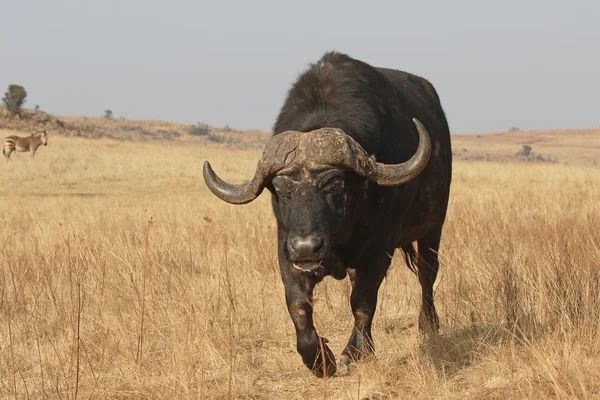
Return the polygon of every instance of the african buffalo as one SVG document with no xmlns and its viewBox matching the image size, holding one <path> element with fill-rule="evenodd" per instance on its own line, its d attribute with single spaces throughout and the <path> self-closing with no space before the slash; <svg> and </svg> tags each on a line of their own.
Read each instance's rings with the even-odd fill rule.
<svg viewBox="0 0 600 400">
<path fill-rule="evenodd" d="M 351 306 L 355 321 L 351 336 L 341 356 L 340 365 L 347 365 L 374 352 L 371 327 L 376 307 L 379 286 L 386 274 L 395 250 L 402 249 L 408 267 L 417 274 L 422 290 L 422 306 L 419 318 L 420 330 L 437 329 L 439 324 L 433 297 L 433 286 L 438 270 L 438 250 L 449 197 L 452 156 L 449 129 L 437 92 L 427 80 L 403 71 L 375 67 L 340 53 L 332 52 L 326 54 L 299 76 L 289 92 L 274 126 L 274 134 L 266 146 L 252 181 L 237 185 L 226 183 L 215 174 L 209 163 L 205 161 L 203 173 L 206 184 L 217 197 L 231 204 L 243 204 L 254 200 L 266 188 L 271 192 L 273 209 L 278 229 L 278 257 L 289 313 L 296 329 L 298 351 L 307 367 L 318 377 L 336 373 L 335 357 L 313 326 L 313 287 L 326 276 L 342 279 L 348 274 L 352 283 Z M 412 245 L 417 241 L 418 253 Z"/>
</svg>

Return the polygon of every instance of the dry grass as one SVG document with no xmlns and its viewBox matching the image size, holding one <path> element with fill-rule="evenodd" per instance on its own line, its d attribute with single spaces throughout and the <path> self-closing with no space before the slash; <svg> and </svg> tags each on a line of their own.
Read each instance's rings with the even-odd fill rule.
<svg viewBox="0 0 600 400">
<path fill-rule="evenodd" d="M 0 163 L 0 244 L 0 398 L 88 398 L 109 399 L 138 398 L 367 399 L 416 398 L 484 399 L 549 398 L 600 398 L 600 341 L 597 330 L 600 319 L 600 168 L 557 165 L 522 165 L 456 162 L 450 210 L 441 250 L 442 267 L 437 286 L 437 304 L 443 326 L 439 336 L 427 338 L 418 335 L 416 324 L 420 295 L 418 282 L 397 256 L 383 285 L 374 330 L 378 359 L 360 363 L 354 372 L 322 381 L 313 377 L 296 354 L 293 328 L 287 313 L 276 259 L 274 222 L 266 194 L 247 206 L 229 206 L 210 195 L 201 178 L 201 163 L 208 157 L 222 176 L 239 181 L 252 175 L 259 152 L 224 150 L 189 144 L 128 143 L 56 137 L 31 160 L 20 153 L 12 163 Z M 326 279 L 317 289 L 316 324 L 339 355 L 350 333 L 349 283 Z"/>
</svg>

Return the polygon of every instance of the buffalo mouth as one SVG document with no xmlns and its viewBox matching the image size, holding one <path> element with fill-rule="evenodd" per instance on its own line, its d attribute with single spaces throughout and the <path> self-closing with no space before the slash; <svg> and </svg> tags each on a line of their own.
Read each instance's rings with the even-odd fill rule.
<svg viewBox="0 0 600 400">
<path fill-rule="evenodd" d="M 320 259 L 316 259 L 297 261 L 288 260 L 291 264 L 293 269 L 307 276 L 313 276 L 317 278 L 322 278 L 328 275 L 332 276 L 335 280 L 343 280 L 347 275 L 346 266 L 344 262 L 333 254 Z"/>
<path fill-rule="evenodd" d="M 292 264 L 293 268 L 301 272 L 306 273 L 313 273 L 323 269 L 322 260 L 310 260 L 306 261 L 298 261 L 292 262 Z"/>
</svg>

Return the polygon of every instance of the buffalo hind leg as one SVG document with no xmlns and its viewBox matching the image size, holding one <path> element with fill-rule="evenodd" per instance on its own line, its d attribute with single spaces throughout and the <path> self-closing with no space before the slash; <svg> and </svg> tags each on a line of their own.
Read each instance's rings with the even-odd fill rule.
<svg viewBox="0 0 600 400">
<path fill-rule="evenodd" d="M 350 275 L 353 286 L 350 301 L 353 314 L 355 321 L 351 336 L 341 356 L 340 363 L 341 366 L 347 366 L 360 359 L 362 359 L 374 354 L 374 347 L 371 330 L 372 322 L 376 309 L 379 288 L 382 282 L 391 261 L 391 256 L 384 252 L 377 262 L 370 266 L 366 266 L 357 269 Z"/>
<path fill-rule="evenodd" d="M 303 362 L 317 377 L 332 376 L 336 371 L 335 357 L 326 344 L 327 340 L 319 336 L 316 331 L 313 322 L 313 290 L 316 283 L 314 278 L 292 270 L 290 265 L 286 262 L 281 267 L 282 277 L 284 282 L 287 307 L 296 331 L 297 343 L 297 351 L 301 355 Z"/>
<path fill-rule="evenodd" d="M 439 319 L 435 308 L 433 288 L 437 275 L 439 267 L 438 253 L 440 242 L 442 227 L 440 226 L 434 228 L 418 241 L 418 276 L 422 291 L 422 306 L 419 317 L 419 330 L 423 332 L 436 332 L 439 328 Z"/>
</svg>

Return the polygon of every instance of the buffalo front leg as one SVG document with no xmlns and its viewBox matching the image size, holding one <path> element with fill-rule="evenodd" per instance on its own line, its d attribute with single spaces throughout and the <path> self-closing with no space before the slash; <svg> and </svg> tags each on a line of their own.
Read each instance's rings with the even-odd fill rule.
<svg viewBox="0 0 600 400">
<path fill-rule="evenodd" d="M 374 347 L 371 330 L 373 318 L 376 310 L 378 291 L 391 261 L 391 256 L 384 254 L 379 257 L 379 262 L 366 267 L 356 269 L 354 273 L 350 275 L 353 286 L 350 301 L 355 322 L 351 336 L 341 356 L 340 365 L 349 365 L 359 360 L 374 354 Z"/>
<path fill-rule="evenodd" d="M 312 371 L 317 377 L 332 376 L 336 371 L 335 357 L 326 344 L 327 340 L 319 336 L 316 331 L 313 322 L 313 291 L 316 281 L 313 277 L 302 274 L 291 269 L 287 262 L 281 268 L 285 288 L 285 292 L 287 307 L 296 331 L 297 343 L 297 351 L 301 355 L 304 365 Z"/>
<path fill-rule="evenodd" d="M 435 308 L 433 288 L 439 268 L 438 253 L 441 235 L 441 226 L 433 229 L 418 241 L 418 276 L 422 291 L 422 305 L 419 317 L 419 329 L 423 332 L 436 332 L 439 328 L 439 319 Z"/>
</svg>

